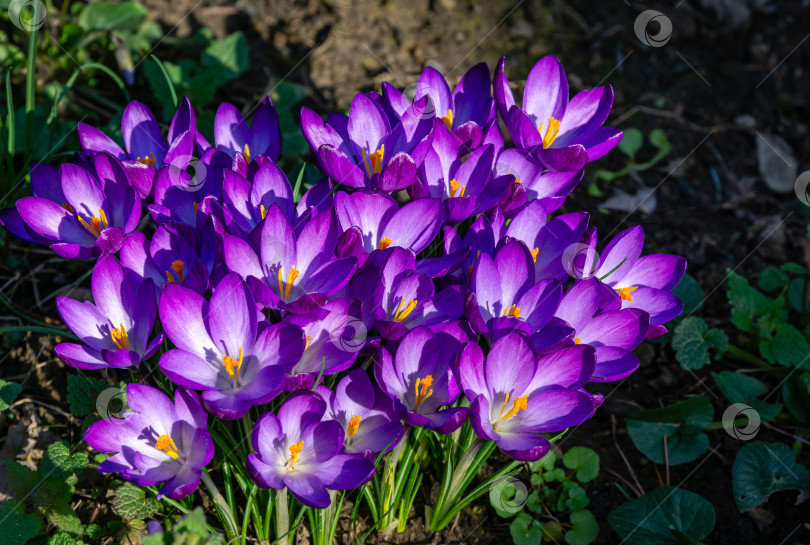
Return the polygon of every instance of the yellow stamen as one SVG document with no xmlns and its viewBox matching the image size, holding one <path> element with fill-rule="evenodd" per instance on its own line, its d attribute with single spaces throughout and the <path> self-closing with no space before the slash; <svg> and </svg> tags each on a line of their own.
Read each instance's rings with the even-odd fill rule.
<svg viewBox="0 0 810 545">
<path fill-rule="evenodd" d="M 357 415 L 353 415 L 348 424 L 346 435 L 350 437 L 354 436 L 357 432 L 361 421 L 361 417 Z"/>
<path fill-rule="evenodd" d="M 156 166 L 156 162 L 154 156 L 154 155 L 151 151 L 148 157 L 139 157 L 135 160 L 140 163 L 152 166 Z"/>
<path fill-rule="evenodd" d="M 61 205 L 63 208 L 70 212 L 75 213 L 75 209 L 68 203 L 66 203 Z"/>
<path fill-rule="evenodd" d="M 574 337 L 574 341 L 576 345 L 582 344 L 581 343 L 581 341 L 579 337 Z"/>
<path fill-rule="evenodd" d="M 431 375 L 427 375 L 424 379 L 417 378 L 415 385 L 416 398 L 415 405 L 415 409 L 418 409 L 420 405 L 424 402 L 433 394 L 433 390 L 429 388 L 432 386 L 433 379 Z"/>
<path fill-rule="evenodd" d="M 242 347 L 239 347 L 239 355 L 238 360 L 228 355 L 223 355 L 223 364 L 230 378 L 236 380 L 238 385 L 240 375 L 240 371 L 243 360 L 243 351 Z"/>
<path fill-rule="evenodd" d="M 173 440 L 169 434 L 165 434 L 158 437 L 155 446 L 155 448 L 163 451 L 172 458 L 177 459 L 180 455 L 177 447 Z"/>
<path fill-rule="evenodd" d="M 448 111 L 446 115 L 440 118 L 445 124 L 448 129 L 448 130 L 452 130 L 453 126 L 453 120 L 454 118 L 452 109 L 448 109 Z"/>
<path fill-rule="evenodd" d="M 503 315 L 504 317 L 509 316 L 514 316 L 519 318 L 521 314 L 521 309 L 517 307 L 514 303 L 512 306 L 504 310 L 504 314 Z"/>
<path fill-rule="evenodd" d="M 527 410 L 527 405 L 528 393 L 520 397 L 514 398 L 512 406 L 505 415 L 504 412 L 509 400 L 509 394 L 508 392 L 506 398 L 500 412 L 500 417 L 492 427 L 496 427 L 496 431 L 501 432 L 497 428 L 498 423 L 509 420 L 516 416 L 520 410 Z"/>
<path fill-rule="evenodd" d="M 288 464 L 287 471 L 290 472 L 294 471 L 294 464 L 298 462 L 298 454 L 303 450 L 304 441 L 302 440 L 297 443 L 289 446 L 290 458 Z"/>
<path fill-rule="evenodd" d="M 403 296 L 399 303 L 393 319 L 398 322 L 402 322 L 414 309 L 417 306 L 418 302 L 417 300 L 410 300 L 403 310 L 402 306 L 405 300 Z"/>
<path fill-rule="evenodd" d="M 243 156 L 244 156 L 247 163 L 250 163 L 251 157 L 249 146 L 246 142 L 243 149 Z"/>
<path fill-rule="evenodd" d="M 184 280 L 184 276 L 183 272 L 184 262 L 180 260 L 175 260 L 171 266 L 172 271 L 166 271 L 167 282 L 171 282 L 173 283 L 178 281 L 182 283 Z M 176 276 L 171 274 L 173 270 Z"/>
<path fill-rule="evenodd" d="M 282 279 L 282 271 L 280 267 L 278 273 L 279 292 L 279 296 L 282 300 L 287 301 L 290 296 L 292 286 L 294 282 L 300 274 L 298 270 L 293 267 L 290 269 L 286 283 Z"/>
<path fill-rule="evenodd" d="M 515 178 L 514 183 L 517 183 L 518 184 L 522 183 L 522 180 L 517 178 Z"/>
<path fill-rule="evenodd" d="M 195 211 L 195 214 L 198 213 L 199 209 L 199 203 L 197 202 L 193 202 L 193 207 Z"/>
<path fill-rule="evenodd" d="M 113 341 L 119 349 L 129 350 L 128 334 L 122 322 L 119 328 L 113 328 L 110 332 Z"/>
<path fill-rule="evenodd" d="M 461 187 L 460 193 L 459 193 L 458 197 L 463 197 L 467 186 L 461 186 L 460 182 L 454 179 L 449 182 L 450 190 L 450 197 L 456 197 L 456 191 Z"/>
<path fill-rule="evenodd" d="M 311 341 L 311 336 L 307 335 L 306 338 L 305 346 L 305 350 L 307 349 Z"/>
<path fill-rule="evenodd" d="M 539 255 L 539 248 L 535 248 L 529 253 L 531 253 L 533 260 L 536 264 L 538 253 Z"/>
<path fill-rule="evenodd" d="M 265 219 L 267 214 L 267 210 L 265 209 L 264 205 L 260 205 L 260 210 L 261 218 L 264 219 Z"/>
<path fill-rule="evenodd" d="M 80 216 L 77 216 L 79 221 L 83 227 L 95 237 L 98 238 L 102 229 L 102 224 L 105 229 L 109 227 L 109 224 L 107 220 L 106 215 L 102 209 L 98 209 L 99 217 L 93 216 L 92 215 L 89 223 Z M 71 208 L 65 208 L 72 211 L 72 207 L 68 204 L 66 205 L 62 206 Z"/>
<path fill-rule="evenodd" d="M 560 128 L 560 121 L 552 117 L 548 119 L 549 125 L 544 136 L 542 140 L 543 148 L 546 149 L 550 147 L 556 138 L 559 132 Z M 543 123 L 542 122 L 538 128 L 538 132 L 542 134 Z"/>
<path fill-rule="evenodd" d="M 380 149 L 370 154 L 367 154 L 366 149 L 362 147 L 362 154 L 365 168 L 369 177 L 376 173 L 380 173 L 383 165 L 384 145 L 381 145 Z"/>
<path fill-rule="evenodd" d="M 629 294 L 638 289 L 638 286 L 629 286 L 622 288 L 616 288 L 616 290 L 619 294 L 622 301 L 633 301 L 633 296 Z"/>
<path fill-rule="evenodd" d="M 387 236 L 380 241 L 378 245 L 378 249 L 383 250 L 387 248 L 391 245 L 391 239 Z"/>
</svg>

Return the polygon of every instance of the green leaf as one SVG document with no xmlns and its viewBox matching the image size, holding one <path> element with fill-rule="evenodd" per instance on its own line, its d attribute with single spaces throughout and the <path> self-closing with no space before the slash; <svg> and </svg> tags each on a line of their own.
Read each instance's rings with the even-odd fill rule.
<svg viewBox="0 0 810 545">
<path fill-rule="evenodd" d="M 796 367 L 802 364 L 806 358 L 810 357 L 810 345 L 802 332 L 791 325 L 786 323 L 781 323 L 776 326 L 775 335 L 770 339 L 761 339 L 759 346 L 762 357 L 770 363 L 775 363 L 787 367 Z"/>
<path fill-rule="evenodd" d="M 693 316 L 684 319 L 675 329 L 672 346 L 676 353 L 676 357 L 682 368 L 692 370 L 701 368 L 710 363 L 709 349 L 714 349 L 718 352 L 714 358 L 719 360 L 728 348 L 728 337 L 723 331 L 716 328 L 709 329 L 704 320 L 698 317 Z"/>
<path fill-rule="evenodd" d="M 111 502 L 116 512 L 125 520 L 146 519 L 150 517 L 158 511 L 158 506 L 157 501 L 153 498 L 146 496 L 144 489 L 130 483 L 126 483 L 117 489 Z"/>
<path fill-rule="evenodd" d="M 622 139 L 618 146 L 619 151 L 620 151 L 632 159 L 641 148 L 643 144 L 643 133 L 639 130 L 634 128 L 624 129 Z"/>
<path fill-rule="evenodd" d="M 8 409 L 12 403 L 17 397 L 22 390 L 22 386 L 16 383 L 10 382 L 0 379 L 0 411 L 4 411 Z"/>
<path fill-rule="evenodd" d="M 609 514 L 608 522 L 626 545 L 684 545 L 683 538 L 688 539 L 687 543 L 696 543 L 707 537 L 714 528 L 716 517 L 714 507 L 706 500 L 697 494 L 673 487 L 663 487 L 652 491 L 619 507 Z"/>
<path fill-rule="evenodd" d="M 85 545 L 84 541 L 75 537 L 69 533 L 64 531 L 58 531 L 49 538 L 46 545 Z"/>
<path fill-rule="evenodd" d="M 729 273 L 729 290 L 727 295 L 729 302 L 732 307 L 732 323 L 739 329 L 744 332 L 754 332 L 757 328 L 757 324 L 759 320 L 759 315 L 765 307 L 772 303 L 770 299 L 756 289 L 752 288 L 747 280 L 738 274 L 731 271 Z"/>
<path fill-rule="evenodd" d="M 235 32 L 220 40 L 214 40 L 205 50 L 201 58 L 202 68 L 214 71 L 223 80 L 217 80 L 217 86 L 221 85 L 236 78 L 244 72 L 249 66 L 249 52 L 245 36 L 240 32 Z"/>
<path fill-rule="evenodd" d="M 63 441 L 59 441 L 49 445 L 43 457 L 39 467 L 39 472 L 43 478 L 56 477 L 64 477 L 76 474 L 82 471 L 88 465 L 88 457 L 86 453 L 81 452 L 71 455 L 69 447 L 67 443 Z"/>
<path fill-rule="evenodd" d="M 785 405 L 793 417 L 799 421 L 806 424 L 810 424 L 810 372 L 805 372 L 800 374 L 795 373 L 786 380 L 782 387 L 783 398 Z"/>
<path fill-rule="evenodd" d="M 599 532 L 599 526 L 593 514 L 587 510 L 574 510 L 570 516 L 570 521 L 574 528 L 565 533 L 565 541 L 571 545 L 588 545 L 596 540 Z"/>
<path fill-rule="evenodd" d="M 758 282 L 758 286 L 762 291 L 769 292 L 780 290 L 784 288 L 789 283 L 790 279 L 787 273 L 778 268 L 773 266 L 769 266 L 761 273 Z"/>
<path fill-rule="evenodd" d="M 786 272 L 791 274 L 795 274 L 805 276 L 810 276 L 810 270 L 803 266 L 794 262 L 786 262 L 779 267 Z"/>
<path fill-rule="evenodd" d="M 793 489 L 810 495 L 810 471 L 796 462 L 794 453 L 787 445 L 780 443 L 769 443 L 755 441 L 740 448 L 732 468 L 732 475 L 734 495 L 738 508 L 743 512 L 755 507 L 766 501 L 769 496 L 776 491 Z"/>
<path fill-rule="evenodd" d="M 599 462 L 599 455 L 594 451 L 585 447 L 578 446 L 570 449 L 563 455 L 563 464 L 570 469 L 576 470 L 576 478 L 583 483 L 591 481 L 598 476 L 600 467 Z"/>
<path fill-rule="evenodd" d="M 792 307 L 798 312 L 802 312 L 802 298 L 804 294 L 804 284 L 806 280 L 805 278 L 795 278 L 790 282 L 787 294 L 788 299 Z M 809 287 L 806 295 L 804 304 L 805 308 L 810 308 L 810 287 Z"/>
<path fill-rule="evenodd" d="M 568 495 L 564 502 L 565 507 L 574 510 L 583 509 L 589 505 L 590 501 L 584 489 L 580 485 L 575 485 L 567 491 Z"/>
<path fill-rule="evenodd" d="M 702 288 L 695 278 L 687 273 L 683 277 L 679 283 L 672 291 L 673 294 L 680 298 L 684 305 L 684 309 L 682 315 L 687 317 L 696 312 L 702 307 L 704 300 L 704 292 Z"/>
<path fill-rule="evenodd" d="M 515 545 L 536 545 L 542 542 L 543 534 L 543 524 L 536 520 L 526 513 L 521 513 L 514 519 L 510 525 L 510 534 Z"/>
<path fill-rule="evenodd" d="M 12 544 L 23 544 L 38 534 L 42 527 L 42 520 L 37 514 L 31 513 L 27 513 L 24 504 L 15 499 L 7 499 L 0 507 L 0 535 L 5 543 Z"/>
<path fill-rule="evenodd" d="M 656 128 L 651 131 L 649 135 L 649 140 L 651 144 L 659 150 L 658 154 L 662 157 L 669 155 L 671 148 L 665 132 L 661 129 Z"/>
<path fill-rule="evenodd" d="M 77 416 L 84 416 L 95 410 L 95 403 L 97 395 L 109 386 L 105 381 L 80 375 L 68 375 L 67 382 L 67 399 L 71 412 Z"/>
<path fill-rule="evenodd" d="M 714 412 L 711 403 L 705 398 L 697 397 L 687 399 L 667 407 L 647 410 L 635 413 L 628 418 L 627 425 L 628 432 L 635 446 L 648 458 L 659 465 L 665 462 L 663 437 L 667 437 L 668 460 L 671 467 L 694 460 L 708 449 L 709 439 L 702 431 L 711 424 Z"/>
<path fill-rule="evenodd" d="M 528 494 L 525 484 L 519 487 L 515 484 L 520 482 L 513 479 L 500 479 L 493 484 L 489 492 L 490 503 L 500 517 L 509 518 L 522 510 Z"/>
<path fill-rule="evenodd" d="M 83 527 L 71 504 L 72 495 L 74 491 L 73 486 L 64 478 L 45 480 L 42 485 L 38 487 L 33 497 L 34 504 L 42 509 L 42 513 L 50 523 L 63 530 L 77 534 L 83 534 Z"/>
<path fill-rule="evenodd" d="M 10 460 L 6 460 L 7 477 L 17 498 L 27 498 L 40 482 L 40 477 L 33 471 L 27 467 L 17 462 Z"/>
<path fill-rule="evenodd" d="M 87 31 L 98 30 L 102 31 L 117 30 L 132 30 L 145 20 L 147 13 L 146 7 L 136 2 L 128 1 L 117 3 L 105 1 L 98 1 L 86 5 L 79 15 L 79 25 Z"/>
<path fill-rule="evenodd" d="M 713 378 L 723 394 L 733 404 L 739 403 L 749 405 L 756 410 L 762 420 L 771 420 L 776 417 L 782 408 L 781 404 L 766 403 L 757 398 L 768 391 L 768 388 L 760 381 L 749 375 L 727 371 L 718 373 L 712 373 Z"/>
</svg>

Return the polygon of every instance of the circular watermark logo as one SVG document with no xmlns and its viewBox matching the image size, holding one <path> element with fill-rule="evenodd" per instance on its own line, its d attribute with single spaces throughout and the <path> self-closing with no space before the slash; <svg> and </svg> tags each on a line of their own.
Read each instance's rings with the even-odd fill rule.
<svg viewBox="0 0 810 545">
<path fill-rule="evenodd" d="M 98 396 L 96 400 L 96 408 L 99 415 L 105 419 L 112 419 L 123 420 L 123 413 L 130 411 L 126 398 L 126 393 L 118 387 L 110 387 L 102 391 Z"/>
<path fill-rule="evenodd" d="M 648 46 L 656 48 L 661 47 L 667 44 L 671 38 L 673 29 L 671 20 L 664 14 L 655 10 L 646 10 L 638 15 L 634 23 L 634 31 L 639 41 Z M 650 33 L 651 25 L 657 25 L 658 29 L 655 33 Z"/>
<path fill-rule="evenodd" d="M 576 243 L 568 246 L 563 253 L 561 258 L 564 270 L 573 278 L 577 280 L 591 277 L 600 258 L 594 246 L 582 243 Z"/>
<path fill-rule="evenodd" d="M 724 429 L 729 435 L 739 440 L 746 441 L 753 439 L 757 434 L 760 428 L 761 420 L 760 416 L 756 410 L 747 404 L 735 403 L 730 406 L 724 411 L 721 422 Z M 743 416 L 749 420 L 745 426 L 741 426 L 737 419 Z"/>
<path fill-rule="evenodd" d="M 501 477 L 493 482 L 489 490 L 489 495 L 491 504 L 497 511 L 510 514 L 515 514 L 521 511 L 528 498 L 528 487 L 521 481 L 513 477 Z"/>
<path fill-rule="evenodd" d="M 801 173 L 796 179 L 794 185 L 794 189 L 797 197 L 805 206 L 810 206 L 810 194 L 808 194 L 808 186 L 810 186 L 810 170 Z"/>
<path fill-rule="evenodd" d="M 196 192 L 202 189 L 207 179 L 207 166 L 196 157 L 188 155 L 174 157 L 168 164 L 168 174 L 172 186 L 187 192 Z"/>
<path fill-rule="evenodd" d="M 8 9 L 9 18 L 12 24 L 18 28 L 27 32 L 40 29 L 44 25 L 46 17 L 46 8 L 43 2 L 39 0 L 11 0 Z"/>
<path fill-rule="evenodd" d="M 368 330 L 363 321 L 353 316 L 345 316 L 339 326 L 329 330 L 331 343 L 343 351 L 349 353 L 355 353 L 359 351 L 366 345 L 366 341 L 368 334 Z"/>
</svg>

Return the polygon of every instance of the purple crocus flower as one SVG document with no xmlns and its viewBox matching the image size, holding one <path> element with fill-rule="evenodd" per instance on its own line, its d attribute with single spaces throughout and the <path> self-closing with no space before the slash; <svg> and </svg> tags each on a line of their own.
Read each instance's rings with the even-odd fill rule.
<svg viewBox="0 0 810 545">
<path fill-rule="evenodd" d="M 542 201 L 531 201 L 511 221 L 505 234 L 524 243 L 530 250 L 534 264 L 535 282 L 551 278 L 564 282 L 573 271 L 570 259 L 577 257 L 573 251 L 580 248 L 576 245 L 587 229 L 589 218 L 588 212 L 576 212 L 559 215 L 547 222 L 547 214 Z"/>
<path fill-rule="evenodd" d="M 333 180 L 350 188 L 373 188 L 385 191 L 393 191 L 408 187 L 416 181 L 417 169 L 429 147 L 432 118 L 423 114 L 429 101 L 427 97 L 417 100 L 402 115 L 398 123 L 392 127 L 384 111 L 370 96 L 360 93 L 354 97 L 348 116 L 337 112 L 330 113 L 325 122 L 316 114 L 307 108 L 302 108 L 301 117 L 302 130 L 313 152 L 318 158 L 323 171 Z"/>
<path fill-rule="evenodd" d="M 344 452 L 362 455 L 371 461 L 376 454 L 392 448 L 402 435 L 404 430 L 401 422 L 394 414 L 392 401 L 379 387 L 374 385 L 366 372 L 361 369 L 354 369 L 339 382 L 334 392 L 320 384 L 315 390 L 327 403 L 327 417 L 339 423 L 345 432 L 344 445 Z"/>
<path fill-rule="evenodd" d="M 119 250 L 124 236 L 136 228 L 141 216 L 141 202 L 135 191 L 129 184 L 129 178 L 119 160 L 105 152 L 100 152 L 93 157 L 94 174 L 75 164 L 63 164 L 58 180 L 51 170 L 38 166 L 36 170 L 45 175 L 38 176 L 38 185 L 35 196 L 26 197 L 17 201 L 17 209 L 22 219 L 31 231 L 50 241 L 51 248 L 62 257 L 76 259 L 86 259 L 106 251 L 114 253 Z"/>
<path fill-rule="evenodd" d="M 192 158 L 196 133 L 196 118 L 191 103 L 187 97 L 183 97 L 169 128 L 167 143 L 153 114 L 144 104 L 134 100 L 127 105 L 122 118 L 122 130 L 126 151 L 100 130 L 84 123 L 78 123 L 78 137 L 84 151 L 92 155 L 101 152 L 107 152 L 120 160 L 130 175 L 132 184 L 143 199 L 154 195 L 154 180 L 156 169 L 165 164 L 172 164 L 179 168 L 185 168 Z"/>
<path fill-rule="evenodd" d="M 350 298 L 342 298 L 327 302 L 321 307 L 307 314 L 288 314 L 282 322 L 301 327 L 306 337 L 306 347 L 301 358 L 290 372 L 285 386 L 287 390 L 311 389 L 319 374 L 328 375 L 335 374 L 348 368 L 356 361 L 359 351 L 370 341 L 366 336 L 367 329 L 357 317 L 361 315 L 360 301 Z"/>
<path fill-rule="evenodd" d="M 483 253 L 494 257 L 496 244 L 500 239 L 505 230 L 505 221 L 504 216 L 500 209 L 497 208 L 488 214 L 479 216 L 472 224 L 463 238 L 458 233 L 455 229 L 449 226 L 444 227 L 444 249 L 447 256 L 458 252 L 464 248 L 468 248 L 469 252 L 465 262 L 457 270 L 453 272 L 453 276 L 459 279 L 462 285 L 471 286 L 474 265 Z"/>
<path fill-rule="evenodd" d="M 547 56 L 537 62 L 528 75 L 523 94 L 523 108 L 517 107 L 504 72 L 505 58 L 501 59 L 497 66 L 494 81 L 494 96 L 501 116 L 513 141 L 519 147 L 528 151 L 537 158 L 544 167 L 553 171 L 579 171 L 585 163 L 600 158 L 621 142 L 622 131 L 602 126 L 611 110 L 613 99 L 613 90 L 609 85 L 581 92 L 568 101 L 568 85 L 564 70 L 559 60 L 552 56 Z"/>
<path fill-rule="evenodd" d="M 429 327 L 435 331 L 439 329 L 448 321 L 458 319 L 463 313 L 463 296 L 459 286 L 450 286 L 436 294 L 433 281 L 429 276 L 415 272 L 415 257 L 412 251 L 402 248 L 393 248 L 386 258 L 380 270 L 379 279 L 374 289 L 372 314 L 375 319 L 375 327 L 385 339 L 398 340 L 415 327 L 420 325 Z"/>
<path fill-rule="evenodd" d="M 55 346 L 55 352 L 66 364 L 77 368 L 92 369 L 135 366 L 151 357 L 165 338 L 162 332 L 149 341 L 156 317 L 156 306 L 153 283 L 149 280 L 135 284 L 113 255 L 104 253 L 97 261 L 92 273 L 91 286 L 95 303 L 77 301 L 68 297 L 58 297 L 56 301 L 57 309 L 66 325 L 85 344 L 61 343 Z"/>
<path fill-rule="evenodd" d="M 468 149 L 476 149 L 481 145 L 491 127 L 496 124 L 494 102 L 491 96 L 491 80 L 489 67 L 484 63 L 479 63 L 468 70 L 462 77 L 452 92 L 445 78 L 433 67 L 427 66 L 421 74 L 416 86 L 414 101 L 426 96 L 431 98 L 431 105 L 435 110 L 435 117 L 451 131 L 456 142 Z M 383 83 L 383 95 L 397 116 L 403 116 L 412 103 L 405 96 L 390 84 Z"/>
<path fill-rule="evenodd" d="M 509 148 L 500 153 L 495 164 L 495 173 L 500 176 L 509 175 L 514 176 L 514 182 L 519 184 L 525 189 L 526 197 L 529 202 L 539 201 L 546 213 L 551 213 L 560 208 L 565 201 L 566 196 L 578 185 L 584 174 L 584 168 L 577 171 L 558 172 L 548 171 L 527 151 L 519 148 Z"/>
<path fill-rule="evenodd" d="M 201 294 L 205 293 L 209 286 L 209 277 L 214 268 L 217 237 L 211 220 L 200 230 L 193 229 L 185 224 L 167 223 L 160 225 L 150 241 L 140 232 L 134 232 L 124 240 L 120 254 L 122 265 L 142 278 L 148 278 L 152 280 L 158 293 L 167 282 L 181 284 Z"/>
<path fill-rule="evenodd" d="M 637 358 L 631 351 L 643 341 L 648 331 L 650 316 L 640 309 L 620 309 L 613 297 L 605 301 L 603 286 L 596 278 L 589 278 L 576 283 L 565 293 L 555 313 L 556 317 L 564 321 L 574 330 L 568 335 L 577 344 L 589 345 L 595 347 L 596 365 L 592 381 L 601 382 L 614 381 L 626 377 L 638 368 L 639 362 Z"/>
<path fill-rule="evenodd" d="M 154 221 L 159 224 L 169 221 L 176 221 L 195 227 L 202 223 L 211 212 L 212 201 L 216 201 L 221 197 L 223 174 L 232 164 L 232 160 L 225 152 L 215 149 L 208 149 L 197 162 L 192 163 L 193 169 L 171 164 L 163 165 L 156 174 L 154 203 L 147 206 Z"/>
<path fill-rule="evenodd" d="M 647 338 L 657 337 L 667 332 L 663 325 L 683 312 L 683 304 L 679 298 L 670 292 L 680 281 L 686 269 L 686 261 L 683 257 L 666 254 L 653 254 L 641 257 L 644 240 L 644 232 L 642 226 L 634 226 L 619 233 L 608 243 L 601 255 L 593 275 L 601 280 L 605 286 L 612 288 L 613 293 L 607 292 L 621 302 L 620 308 L 636 308 L 649 313 L 651 328 Z"/>
<path fill-rule="evenodd" d="M 233 157 L 239 154 L 248 164 L 262 154 L 274 162 L 278 161 L 281 155 L 282 147 L 282 138 L 278 115 L 271 98 L 268 94 L 262 100 L 256 108 L 250 124 L 246 122 L 243 116 L 235 106 L 227 102 L 220 104 L 215 117 L 214 127 L 215 147 Z M 212 148 L 202 135 L 197 135 L 197 143 L 201 150 L 205 152 Z"/>
<path fill-rule="evenodd" d="M 494 151 L 491 145 L 482 146 L 467 156 L 463 156 L 453 143 L 454 136 L 438 120 L 434 129 L 433 144 L 419 170 L 421 183 L 411 187 L 414 196 L 428 196 L 442 200 L 444 204 L 446 221 L 454 224 L 488 210 L 498 201 L 513 181 L 512 176 L 503 176 L 493 179 L 492 174 Z"/>
<path fill-rule="evenodd" d="M 278 411 L 278 416 L 268 412 L 261 416 L 253 429 L 252 442 L 256 452 L 248 455 L 246 465 L 249 476 L 260 488 L 281 490 L 287 487 L 295 499 L 303 504 L 317 508 L 326 508 L 332 503 L 327 489 L 346 490 L 359 487 L 370 479 L 375 469 L 374 464 L 360 455 L 342 453 L 345 432 L 337 421 L 325 419 L 327 404 L 317 393 L 301 392 L 287 399 Z"/>
<path fill-rule="evenodd" d="M 142 486 L 150 486 L 163 483 L 158 494 L 158 499 L 164 496 L 174 499 L 180 499 L 189 495 L 198 487 L 203 467 L 211 461 L 214 451 L 214 444 L 207 430 L 207 415 L 201 406 L 197 394 L 185 388 L 178 388 L 174 395 L 174 403 L 161 391 L 143 384 L 129 383 L 126 389 L 127 404 L 131 411 L 123 412 L 120 418 L 107 418 L 93 424 L 86 430 L 84 437 L 89 445 L 100 452 L 115 453 L 98 466 L 98 470 L 105 473 L 118 473 L 124 479 Z"/>
<path fill-rule="evenodd" d="M 286 375 L 300 359 L 304 350 L 305 338 L 300 328 L 287 324 L 276 324 L 259 329 L 257 322 L 257 306 L 249 290 L 237 275 L 231 273 L 224 277 L 213 292 L 210 303 L 194 291 L 174 283 L 167 284 L 162 291 L 159 306 L 161 322 L 169 338 L 176 347 L 161 356 L 160 367 L 164 374 L 177 384 L 202 391 L 202 400 L 207 410 L 219 418 L 228 419 L 240 418 L 253 406 L 269 402 L 282 391 Z"/>
<path fill-rule="evenodd" d="M 338 234 L 338 224 L 332 210 L 315 215 L 301 230 L 297 237 L 286 215 L 277 204 L 272 204 L 254 240 L 255 245 L 228 234 L 223 234 L 223 245 L 225 262 L 229 270 L 237 273 L 248 282 L 258 301 L 266 306 L 296 313 L 308 313 L 318 308 L 347 284 L 356 268 L 357 260 L 353 257 L 335 258 L 335 250 Z"/>
<path fill-rule="evenodd" d="M 429 198 L 413 200 L 400 208 L 395 200 L 388 195 L 363 191 L 358 191 L 351 194 L 339 192 L 335 200 L 335 208 L 342 230 L 352 232 L 362 254 L 394 247 L 407 248 L 417 254 L 427 247 L 438 233 L 442 223 L 442 208 L 441 201 Z M 343 240 L 349 236 L 344 233 Z"/>
<path fill-rule="evenodd" d="M 425 327 L 416 327 L 401 339 L 394 356 L 384 347 L 379 352 L 375 363 L 374 372 L 377 382 L 394 402 L 395 409 L 405 421 L 412 425 L 435 429 L 443 433 L 451 433 L 464 423 L 467 409 L 463 407 L 452 407 L 460 393 L 455 377 L 450 364 L 462 344 L 449 333 L 435 334 Z"/>
<path fill-rule="evenodd" d="M 546 279 L 535 283 L 533 267 L 533 255 L 524 244 L 516 240 L 511 240 L 502 246 L 493 258 L 486 254 L 481 254 L 472 272 L 472 290 L 465 302 L 466 316 L 479 333 L 497 337 L 508 331 L 520 330 L 531 337 L 538 349 L 548 348 L 561 340 L 557 335 L 560 331 L 552 319 L 562 294 L 561 284 L 555 279 Z M 551 329 L 543 329 L 550 325 Z"/>
<path fill-rule="evenodd" d="M 243 175 L 231 170 L 225 170 L 223 178 L 223 210 L 225 223 L 231 233 L 244 239 L 266 216 L 268 211 L 273 204 L 277 204 L 286 218 L 293 219 L 295 207 L 292 188 L 287 178 L 278 166 L 273 163 L 269 162 L 260 167 L 250 183 Z"/>
<path fill-rule="evenodd" d="M 486 358 L 477 343 L 469 343 L 460 353 L 458 366 L 461 384 L 466 397 L 471 400 L 469 411 L 471 425 L 480 438 L 494 441 L 505 454 L 519 461 L 535 461 L 544 456 L 551 447 L 548 439 L 539 434 L 557 432 L 582 423 L 593 415 L 596 407 L 594 397 L 578 389 L 591 377 L 594 366 L 593 348 L 581 346 L 567 348 L 538 359 L 528 341 L 520 333 L 510 333 L 495 342 Z"/>
</svg>

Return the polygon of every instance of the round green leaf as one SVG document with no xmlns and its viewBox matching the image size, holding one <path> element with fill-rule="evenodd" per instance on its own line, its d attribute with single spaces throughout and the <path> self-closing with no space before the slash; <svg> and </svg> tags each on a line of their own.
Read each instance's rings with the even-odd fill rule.
<svg viewBox="0 0 810 545">
<path fill-rule="evenodd" d="M 587 510 L 576 510 L 571 513 L 570 518 L 573 528 L 565 533 L 565 541 L 571 545 L 588 545 L 596 540 L 599 532 L 599 526 L 593 514 Z"/>
<path fill-rule="evenodd" d="M 626 545 L 682 545 L 685 537 L 696 543 L 708 536 L 714 528 L 716 517 L 714 507 L 706 500 L 697 494 L 673 487 L 662 487 L 622 505 L 609 514 L 608 521 L 610 525 Z"/>
<path fill-rule="evenodd" d="M 588 482 L 596 478 L 599 472 L 599 455 L 594 451 L 585 447 L 574 447 L 566 452 L 563 458 L 563 464 L 570 469 L 576 470 L 576 478 L 583 483 Z"/>
<path fill-rule="evenodd" d="M 147 13 L 146 7 L 136 2 L 128 1 L 117 3 L 105 1 L 88 3 L 79 16 L 79 25 L 86 31 L 98 30 L 102 31 L 117 30 L 132 30 L 145 20 Z"/>
<path fill-rule="evenodd" d="M 630 416 L 627 422 L 628 433 L 636 447 L 648 458 L 658 464 L 664 463 L 664 437 L 667 436 L 668 463 L 672 466 L 692 461 L 699 457 L 708 449 L 709 439 L 702 431 L 711 424 L 714 412 L 710 402 L 701 397 L 687 399 L 668 407 L 637 412 Z"/>
<path fill-rule="evenodd" d="M 510 533 L 515 545 L 537 545 L 542 542 L 543 534 L 543 524 L 536 520 L 526 513 L 522 513 L 514 519 L 510 525 Z"/>
<path fill-rule="evenodd" d="M 643 135 L 640 130 L 634 128 L 630 128 L 623 131 L 624 133 L 621 141 L 618 146 L 619 150 L 632 159 L 639 150 L 640 150 L 643 144 Z"/>
<path fill-rule="evenodd" d="M 792 450 L 786 444 L 755 441 L 744 446 L 738 453 L 732 468 L 733 487 L 735 500 L 739 509 L 745 511 L 753 508 L 764 502 L 770 494 L 780 490 L 794 489 L 810 495 L 810 472 L 802 464 L 797 464 Z"/>
</svg>

